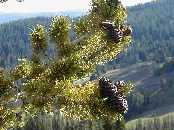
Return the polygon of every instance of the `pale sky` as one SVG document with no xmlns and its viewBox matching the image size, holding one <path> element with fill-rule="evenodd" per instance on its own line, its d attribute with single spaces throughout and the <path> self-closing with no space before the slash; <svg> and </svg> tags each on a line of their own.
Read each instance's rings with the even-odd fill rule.
<svg viewBox="0 0 174 130">
<path fill-rule="evenodd" d="M 90 1 L 92 0 L 24 0 L 24 2 L 20 3 L 16 2 L 16 0 L 9 0 L 9 1 L 5 3 L 1 3 L 0 6 L 0 12 L 12 12 L 10 13 L 19 12 L 21 13 L 26 12 L 52 12 L 61 11 L 72 10 L 76 10 L 85 11 L 89 9 Z M 151 0 L 121 0 L 123 4 L 127 6 L 131 6 L 139 3 L 143 3 L 153 1 Z"/>
</svg>

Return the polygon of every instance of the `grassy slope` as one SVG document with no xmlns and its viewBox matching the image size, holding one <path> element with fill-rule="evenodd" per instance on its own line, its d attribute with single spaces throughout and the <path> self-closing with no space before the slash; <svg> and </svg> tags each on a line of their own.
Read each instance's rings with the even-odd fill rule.
<svg viewBox="0 0 174 130">
<path fill-rule="evenodd" d="M 166 115 L 166 114 L 174 112 L 174 104 L 173 104 L 171 105 L 170 105 L 158 108 L 154 110 L 148 111 L 139 116 L 141 118 L 153 118 L 151 117 Z"/>
<path fill-rule="evenodd" d="M 153 72 L 154 68 L 155 68 L 156 64 L 151 62 L 145 62 L 137 64 L 124 68 L 120 68 L 115 70 L 109 71 L 105 74 L 103 76 L 109 77 L 113 80 L 115 81 L 120 80 L 126 80 L 131 81 L 135 84 L 136 88 L 135 91 L 139 90 L 140 89 L 144 91 L 147 91 L 151 93 L 151 101 L 155 104 L 150 104 L 148 105 L 152 107 L 150 108 L 156 108 L 153 110 L 145 111 L 144 113 L 140 115 L 136 115 L 135 117 L 149 117 L 155 115 L 160 115 L 165 114 L 169 112 L 174 112 L 174 101 L 173 103 L 174 98 L 174 94 L 172 94 L 173 90 L 173 88 L 167 88 L 169 89 L 162 91 L 164 90 L 160 88 L 160 76 L 155 76 Z M 173 72 L 163 74 L 162 78 L 163 77 L 165 77 L 167 79 L 172 79 L 170 78 L 174 77 L 174 71 L 171 71 Z M 156 101 L 157 99 L 161 99 L 156 103 Z"/>
<path fill-rule="evenodd" d="M 137 87 L 151 89 L 158 89 L 160 85 L 160 77 L 155 77 L 153 74 L 153 69 L 155 66 L 156 65 L 151 62 L 142 62 L 144 63 L 140 63 L 132 65 L 128 67 L 115 69 L 115 70 L 108 71 L 104 76 L 110 77 L 111 79 L 115 81 L 118 80 L 125 80 L 132 81 Z"/>
<path fill-rule="evenodd" d="M 131 129 L 135 129 L 135 125 L 136 127 L 135 123 L 136 125 L 139 121 L 143 122 L 143 124 L 144 126 L 148 124 L 148 122 L 152 121 L 152 122 L 156 119 L 158 118 L 160 121 L 162 123 L 164 119 L 169 118 L 173 118 L 174 116 L 174 112 L 173 112 L 159 116 L 150 117 L 140 118 L 127 122 L 126 126 L 127 130 Z"/>
</svg>

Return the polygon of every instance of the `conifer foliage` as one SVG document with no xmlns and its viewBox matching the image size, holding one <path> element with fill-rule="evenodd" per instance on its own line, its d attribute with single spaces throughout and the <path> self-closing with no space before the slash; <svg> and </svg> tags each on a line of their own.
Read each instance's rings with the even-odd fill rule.
<svg viewBox="0 0 174 130">
<path fill-rule="evenodd" d="M 94 120 L 98 119 L 111 120 L 117 119 L 127 111 L 127 103 L 125 98 L 133 86 L 128 83 L 120 83 L 112 84 L 110 81 L 103 78 L 99 80 L 78 84 L 73 82 L 87 76 L 94 72 L 97 65 L 105 63 L 113 59 L 131 43 L 131 31 L 130 27 L 126 25 L 126 10 L 118 0 L 92 0 L 91 9 L 87 15 L 83 16 L 73 23 L 73 25 L 70 25 L 69 19 L 63 16 L 58 16 L 53 18 L 48 31 L 45 30 L 44 26 L 38 25 L 30 33 L 32 51 L 33 51 L 31 60 L 25 59 L 21 59 L 16 67 L 9 71 L 1 71 L 0 76 L 0 129 L 5 129 L 17 126 L 23 126 L 30 116 L 36 116 L 38 112 L 52 113 L 56 110 L 59 110 L 67 119 L 82 120 Z M 57 55 L 54 59 L 50 59 L 47 54 L 47 47 L 49 42 L 55 45 Z M 69 29 L 73 29 L 76 34 L 77 39 L 73 41 L 70 40 L 69 35 Z"/>
</svg>

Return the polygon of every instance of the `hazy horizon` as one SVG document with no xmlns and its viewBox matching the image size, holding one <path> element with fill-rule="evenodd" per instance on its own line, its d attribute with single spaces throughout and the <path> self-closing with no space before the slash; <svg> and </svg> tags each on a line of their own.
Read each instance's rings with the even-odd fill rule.
<svg viewBox="0 0 174 130">
<path fill-rule="evenodd" d="M 62 0 L 64 1 L 56 0 L 36 0 L 38 1 L 32 0 L 25 0 L 24 2 L 20 3 L 19 3 L 14 0 L 10 0 L 5 3 L 1 3 L 0 6 L 0 12 L 3 13 L 30 13 L 47 12 L 53 12 L 70 11 L 77 11 L 86 12 L 90 7 L 90 1 L 92 0 L 73 0 L 73 2 L 69 2 L 69 0 Z M 137 4 L 144 3 L 152 1 L 153 0 L 121 0 L 124 5 L 127 6 L 132 6 Z"/>
</svg>

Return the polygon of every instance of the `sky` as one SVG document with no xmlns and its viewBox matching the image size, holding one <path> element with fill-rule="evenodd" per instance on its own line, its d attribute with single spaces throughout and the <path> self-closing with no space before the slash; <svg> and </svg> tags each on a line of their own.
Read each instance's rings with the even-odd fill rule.
<svg viewBox="0 0 174 130">
<path fill-rule="evenodd" d="M 24 2 L 16 2 L 16 0 L 9 0 L 9 1 L 5 3 L 1 3 L 0 6 L 0 12 L 8 12 L 13 13 L 20 12 L 18 13 L 31 12 L 50 12 L 65 11 L 74 10 L 87 11 L 89 9 L 90 1 L 92 0 L 24 0 Z M 141 3 L 149 2 L 153 0 L 121 0 L 124 5 L 126 6 L 130 6 L 135 5 Z"/>
</svg>

